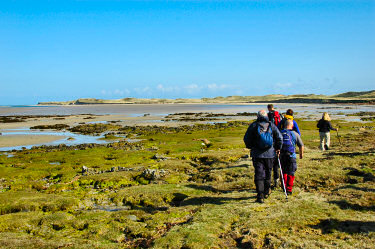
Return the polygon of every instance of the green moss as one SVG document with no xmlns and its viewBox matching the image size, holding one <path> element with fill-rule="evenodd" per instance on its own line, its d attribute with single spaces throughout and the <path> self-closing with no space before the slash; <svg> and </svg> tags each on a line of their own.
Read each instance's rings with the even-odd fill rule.
<svg viewBox="0 0 375 249">
<path fill-rule="evenodd" d="M 13 157 L 0 156 L 0 247 L 33 248 L 77 247 L 104 248 L 140 248 L 144 247 L 165 248 L 256 248 L 263 247 L 276 248 L 281 247 L 328 248 L 332 247 L 351 248 L 362 248 L 375 243 L 375 237 L 371 229 L 373 225 L 374 187 L 373 176 L 375 172 L 373 157 L 375 132 L 371 128 L 374 123 L 366 123 L 366 131 L 358 131 L 365 124 L 358 122 L 331 121 L 334 126 L 340 126 L 341 146 L 335 133 L 331 134 L 332 143 L 330 152 L 318 151 L 319 139 L 315 121 L 297 120 L 306 148 L 304 160 L 297 159 L 298 166 L 293 194 L 287 203 L 280 188 L 275 190 L 262 206 L 255 202 L 254 170 L 250 160 L 243 157 L 249 153 L 244 147 L 242 139 L 249 122 L 214 125 L 200 125 L 178 128 L 126 127 L 121 131 L 131 134 L 138 134 L 141 139 L 146 139 L 139 146 L 125 147 L 117 143 L 107 146 L 81 149 L 73 148 L 41 148 L 16 152 Z M 142 173 L 146 169 L 157 169 L 158 177 L 145 179 Z M 201 139 L 207 139 L 213 144 L 208 148 L 202 148 Z M 152 159 L 155 154 L 168 155 L 166 160 Z M 90 174 L 82 175 L 81 170 L 83 165 L 90 169 Z M 58 161 L 60 165 L 50 164 Z"/>
</svg>

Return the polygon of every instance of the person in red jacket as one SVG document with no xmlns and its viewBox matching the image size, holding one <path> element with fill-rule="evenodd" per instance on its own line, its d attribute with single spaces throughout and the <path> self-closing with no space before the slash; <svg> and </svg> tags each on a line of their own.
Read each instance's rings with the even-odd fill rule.
<svg viewBox="0 0 375 249">
<path fill-rule="evenodd" d="M 282 119 L 282 118 L 279 112 L 275 110 L 273 104 L 269 104 L 267 105 L 268 111 L 269 111 L 267 115 L 268 115 L 269 121 L 270 121 L 276 125 L 277 126 L 278 126 L 280 122 Z"/>
<path fill-rule="evenodd" d="M 280 123 L 282 119 L 282 117 L 279 112 L 275 110 L 273 104 L 269 104 L 267 105 L 268 111 L 269 111 L 267 115 L 268 115 L 269 121 L 273 123 L 277 128 Z M 275 155 L 273 166 L 273 184 L 272 188 L 276 188 L 278 186 L 279 180 L 279 168 L 277 159 L 277 155 Z"/>
</svg>

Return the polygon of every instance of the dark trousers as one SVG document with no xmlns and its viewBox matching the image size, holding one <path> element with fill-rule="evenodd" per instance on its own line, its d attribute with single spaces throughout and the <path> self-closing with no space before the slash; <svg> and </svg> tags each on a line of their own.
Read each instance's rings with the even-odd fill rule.
<svg viewBox="0 0 375 249">
<path fill-rule="evenodd" d="M 273 161 L 273 179 L 276 180 L 279 178 L 279 169 L 278 160 L 278 156 L 276 156 Z"/>
<path fill-rule="evenodd" d="M 280 157 L 281 165 L 283 172 L 283 174 L 285 174 L 289 175 L 294 176 L 295 173 L 297 169 L 297 165 L 296 158 L 289 157 L 291 156 L 286 154 L 281 154 Z"/>
<path fill-rule="evenodd" d="M 272 171 L 274 158 L 254 158 L 252 159 L 255 172 L 255 174 L 254 181 L 256 186 L 256 190 L 258 194 L 258 196 L 268 192 L 270 188 L 271 182 L 271 173 Z"/>
</svg>

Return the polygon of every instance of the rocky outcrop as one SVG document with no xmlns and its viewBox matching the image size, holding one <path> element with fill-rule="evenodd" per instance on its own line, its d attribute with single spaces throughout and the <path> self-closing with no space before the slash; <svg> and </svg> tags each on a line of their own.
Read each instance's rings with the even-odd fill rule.
<svg viewBox="0 0 375 249">
<path fill-rule="evenodd" d="M 31 127 L 29 128 L 32 129 L 41 129 L 39 130 L 45 129 L 49 129 L 60 130 L 67 129 L 71 126 L 64 124 L 54 124 L 52 125 L 39 125 Z"/>
</svg>

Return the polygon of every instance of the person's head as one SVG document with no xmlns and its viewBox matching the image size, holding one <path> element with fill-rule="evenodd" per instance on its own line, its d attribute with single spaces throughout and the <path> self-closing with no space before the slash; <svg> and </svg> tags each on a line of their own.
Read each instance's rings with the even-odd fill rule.
<svg viewBox="0 0 375 249">
<path fill-rule="evenodd" d="M 270 112 L 274 110 L 274 108 L 273 104 L 268 104 L 267 106 L 269 112 L 270 110 Z"/>
<path fill-rule="evenodd" d="M 257 114 L 257 118 L 259 119 L 260 118 L 268 118 L 267 113 L 265 110 L 260 110 Z"/>
<path fill-rule="evenodd" d="M 293 116 L 294 113 L 292 109 L 288 109 L 286 112 L 286 116 L 287 115 Z"/>
<path fill-rule="evenodd" d="M 292 130 L 293 128 L 293 121 L 289 119 L 288 118 L 285 122 L 285 128 L 289 130 Z"/>
<path fill-rule="evenodd" d="M 327 121 L 331 121 L 331 120 L 328 113 L 326 112 L 324 112 L 322 116 L 322 119 Z"/>
</svg>

